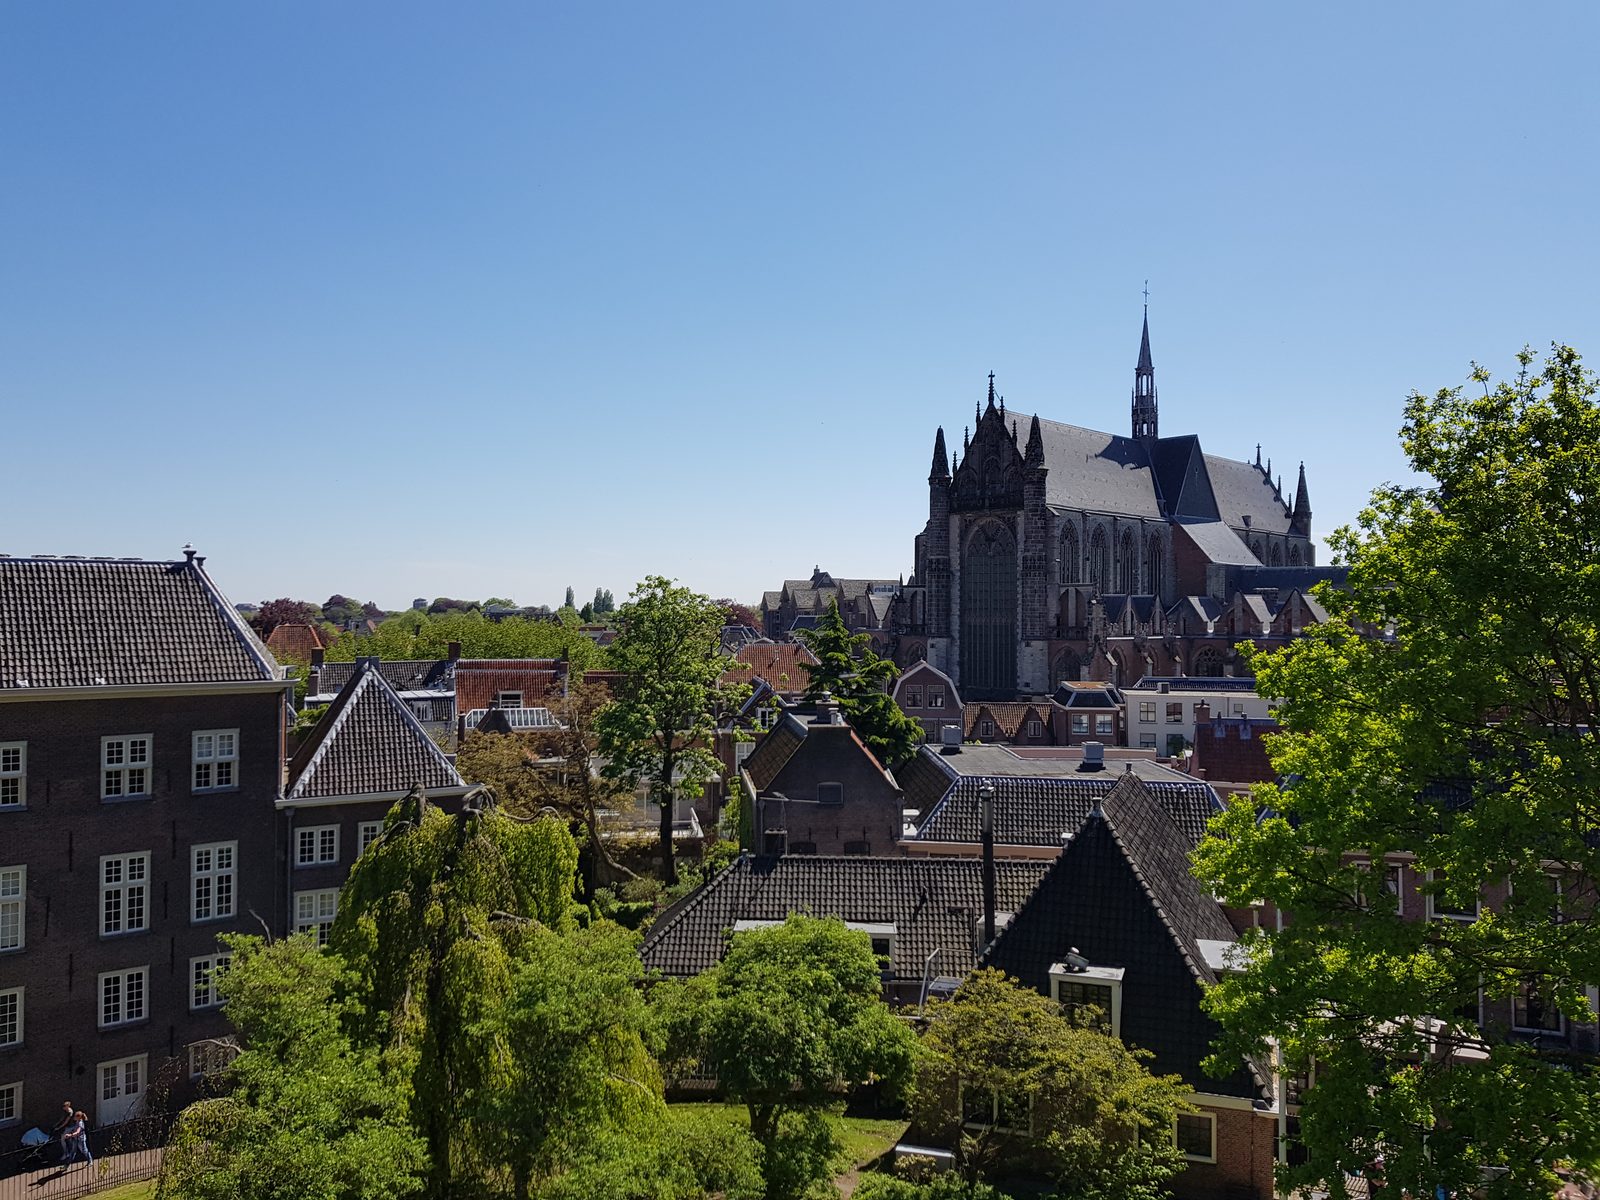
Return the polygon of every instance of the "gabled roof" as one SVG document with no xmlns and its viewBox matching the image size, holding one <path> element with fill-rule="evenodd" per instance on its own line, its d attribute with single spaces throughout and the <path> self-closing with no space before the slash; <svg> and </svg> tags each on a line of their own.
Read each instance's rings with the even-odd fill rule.
<svg viewBox="0 0 1600 1200">
<path fill-rule="evenodd" d="M 793 715 L 786 713 L 778 722 L 755 746 L 745 760 L 744 768 L 758 791 L 766 789 L 806 738 L 805 725 Z"/>
<path fill-rule="evenodd" d="M 266 640 L 267 647 L 276 654 L 304 661 L 309 661 L 314 650 L 324 649 L 324 642 L 315 627 L 304 623 L 284 623 L 274 627 Z"/>
<path fill-rule="evenodd" d="M 448 659 L 434 660 L 380 660 L 377 669 L 396 690 L 401 692 L 424 691 L 452 693 L 454 689 L 453 661 Z M 338 694 L 355 674 L 356 666 L 355 662 L 325 662 L 320 669 L 318 695 L 325 696 Z"/>
<path fill-rule="evenodd" d="M 502 692 L 519 692 L 524 706 L 534 707 L 549 697 L 564 695 L 568 663 L 558 659 L 461 660 L 455 666 L 455 686 L 458 712 L 487 707 Z"/>
<path fill-rule="evenodd" d="M 409 707 L 370 660 L 363 660 L 290 763 L 285 802 L 342 797 L 401 793 L 418 784 L 427 789 L 460 789 L 465 786 L 449 760 L 423 729 Z"/>
<path fill-rule="evenodd" d="M 1291 517 L 1285 504 L 1263 470 L 1248 462 L 1204 455 L 1220 519 L 1233 528 L 1243 528 L 1248 515 L 1250 530 L 1276 534 L 1290 533 Z"/>
<path fill-rule="evenodd" d="M 1193 434 L 1159 439 L 1151 449 L 1152 467 L 1165 512 L 1173 516 L 1216 521 L 1218 514 L 1198 437 Z"/>
<path fill-rule="evenodd" d="M 1226 1081 L 1213 1080 L 1200 1069 L 1221 1029 L 1199 1006 L 1203 989 L 1218 981 L 1200 942 L 1235 943 L 1236 935 L 1217 902 L 1203 891 L 1189 864 L 1190 844 L 1148 786 L 1135 776 L 1123 775 L 1084 822 L 1031 899 L 989 947 L 980 965 L 996 967 L 1048 995 L 1051 966 L 1075 950 L 1095 966 L 1124 967 L 1121 1025 L 1122 1040 L 1154 1053 L 1153 1073 L 1177 1073 L 1199 1091 L 1259 1099 L 1271 1098 L 1270 1075 L 1262 1064 L 1246 1063 Z"/>
<path fill-rule="evenodd" d="M 932 675 L 945 685 L 946 695 L 952 709 L 959 701 L 959 690 L 949 675 L 925 660 L 921 660 L 913 663 L 905 668 L 897 678 L 892 689 L 892 694 L 898 703 L 902 703 L 902 690 L 909 682 L 915 686 L 927 686 L 918 676 L 925 675 Z"/>
<path fill-rule="evenodd" d="M 935 974 L 962 977 L 975 967 L 973 924 L 983 912 L 981 863 L 974 859 L 930 859 L 811 856 L 755 857 L 744 855 L 705 886 L 666 910 L 653 926 L 640 951 L 647 969 L 678 977 L 698 974 L 719 962 L 736 921 L 780 921 L 795 912 L 856 922 L 895 925 L 890 971 L 897 977 L 920 980 L 929 954 L 938 949 Z M 1021 909 L 1045 872 L 1043 861 L 1000 861 L 996 863 L 996 908 L 1009 913 Z"/>
<path fill-rule="evenodd" d="M 972 702 L 964 705 L 964 720 L 968 736 L 975 738 L 981 736 L 977 731 L 978 724 L 985 714 L 995 722 L 999 735 L 1009 738 L 1017 735 L 1029 717 L 1043 721 L 1043 715 L 1037 705 L 1024 702 Z"/>
<path fill-rule="evenodd" d="M 205 572 L 198 555 L 180 562 L 45 557 L 19 558 L 0 556 L 0 691 L 46 688 L 271 681 L 283 677 L 277 662 Z"/>
<path fill-rule="evenodd" d="M 1220 521 L 1181 520 L 1176 524 L 1209 562 L 1228 565 L 1259 566 L 1259 561 L 1250 549 L 1228 525 Z"/>
<path fill-rule="evenodd" d="M 815 665 L 819 660 L 803 643 L 765 641 L 741 646 L 733 656 L 734 661 L 744 665 L 744 669 L 731 666 L 720 678 L 719 683 L 750 683 L 757 678 L 765 680 L 774 691 L 787 695 L 803 693 L 809 685 L 811 676 L 805 665 Z"/>
</svg>

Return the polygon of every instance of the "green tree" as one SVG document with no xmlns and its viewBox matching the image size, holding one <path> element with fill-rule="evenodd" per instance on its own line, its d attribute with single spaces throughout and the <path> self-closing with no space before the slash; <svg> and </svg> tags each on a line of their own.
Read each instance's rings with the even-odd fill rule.
<svg viewBox="0 0 1600 1200">
<path fill-rule="evenodd" d="M 497 1051 L 501 1085 L 483 1094 L 476 1115 L 496 1130 L 512 1174 L 514 1195 L 521 1200 L 535 1193 L 539 1184 L 580 1165 L 616 1156 L 626 1143 L 659 1137 L 666 1119 L 659 1072 L 642 1039 L 645 1014 L 636 937 L 609 922 L 562 936 L 543 928 L 533 932 L 511 978 L 508 996 L 467 1033 Z"/>
<path fill-rule="evenodd" d="M 907 1026 L 892 1015 L 883 1000 L 880 967 L 865 933 L 847 929 L 842 921 L 791 915 L 783 925 L 736 934 L 721 964 L 694 981 L 659 985 L 654 999 L 658 1045 L 666 1061 L 678 1068 L 695 1062 L 714 1072 L 724 1093 L 747 1106 L 751 1133 L 761 1147 L 766 1200 L 786 1200 L 803 1194 L 832 1161 L 834 1149 L 826 1114 L 843 1099 L 843 1087 L 880 1080 L 893 1093 L 909 1078 L 916 1040 Z"/>
<path fill-rule="evenodd" d="M 444 658 L 452 641 L 460 643 L 465 658 L 532 658 L 567 659 L 571 677 L 580 677 L 584 671 L 604 667 L 605 655 L 590 639 L 558 622 L 513 617 L 494 622 L 477 610 L 444 612 L 436 615 L 410 610 L 383 621 L 373 635 L 342 633 L 327 647 L 327 661 L 352 661 L 356 656 L 377 655 L 386 660 L 433 659 Z"/>
<path fill-rule="evenodd" d="M 899 672 L 895 664 L 872 651 L 870 634 L 851 634 L 834 599 L 814 629 L 800 631 L 800 638 L 820 661 L 804 665 L 810 676 L 804 699 L 815 701 L 829 693 L 838 703 L 842 714 L 880 761 L 890 768 L 908 759 L 922 739 L 921 725 L 903 712 L 888 691 Z"/>
<path fill-rule="evenodd" d="M 234 959 L 217 983 L 244 1048 L 227 1069 L 228 1092 L 184 1109 L 164 1157 L 157 1194 L 163 1200 L 231 1200 L 243 1196 L 272 1200 L 385 1200 L 419 1194 L 426 1161 L 424 1145 L 407 1124 L 404 1103 L 384 1078 L 377 1052 L 351 1044 L 344 1025 L 354 1013 L 348 994 L 352 980 L 337 958 L 319 952 L 307 936 L 270 944 L 241 935 L 222 935 Z"/>
<path fill-rule="evenodd" d="M 622 673 L 616 700 L 602 711 L 598 719 L 599 748 L 606 761 L 605 776 L 632 788 L 645 783 L 661 808 L 659 826 L 661 877 L 668 884 L 677 882 L 672 843 L 672 813 L 674 796 L 697 797 L 721 767 L 711 748 L 716 726 L 713 712 L 720 703 L 719 680 L 728 663 L 720 648 L 721 611 L 710 599 L 656 575 L 641 582 L 619 612 L 620 630 L 610 650 L 611 666 Z"/>
<path fill-rule="evenodd" d="M 342 892 L 329 946 L 351 966 L 363 1015 L 358 1037 L 383 1048 L 396 1086 L 429 1150 L 428 1196 L 442 1198 L 491 1181 L 507 1159 L 503 1133 L 483 1117 L 483 1099 L 508 1086 L 508 1047 L 480 1031 L 491 1027 L 521 960 L 531 953 L 542 930 L 566 932 L 573 928 L 577 847 L 562 820 L 523 821 L 490 809 L 452 816 L 427 803 L 419 787 L 390 810 L 379 837 L 355 865 Z"/>
<path fill-rule="evenodd" d="M 1473 395 L 1460 387 L 1408 398 L 1401 439 L 1422 484 L 1382 486 L 1356 523 L 1329 538 L 1336 556 L 1349 564 L 1348 587 L 1321 593 L 1329 620 L 1289 647 L 1252 657 L 1260 692 L 1279 698 L 1283 734 L 1268 743 L 1275 770 L 1295 782 L 1232 801 L 1197 855 L 1201 872 L 1229 904 L 1264 899 L 1293 915 L 1283 930 L 1259 930 L 1247 939 L 1249 969 L 1213 990 L 1209 1003 L 1230 1034 L 1222 1053 L 1259 1052 L 1278 1041 L 1291 1073 L 1317 1070 L 1301 1114 L 1308 1162 L 1287 1179 L 1343 1192 L 1343 1173 L 1382 1156 L 1390 1187 L 1415 1195 L 1550 1196 L 1555 1162 L 1600 1157 L 1600 1075 L 1572 1067 L 1557 1038 L 1510 1041 L 1501 1027 L 1478 1028 L 1480 990 L 1489 1013 L 1521 1000 L 1526 1024 L 1593 1021 L 1583 984 L 1600 978 L 1600 937 L 1592 882 L 1600 876 L 1600 594 L 1600 422 L 1595 379 L 1571 349 L 1558 346 L 1540 370 L 1526 351 L 1517 378 L 1496 383 L 1475 367 Z M 1461 919 L 1419 920 L 1386 889 L 1385 856 L 1402 855 L 1432 904 L 1459 911 Z"/>
<path fill-rule="evenodd" d="M 569 585 L 565 591 L 565 595 L 562 607 L 569 609 L 573 608 L 575 603 L 575 598 L 574 589 Z"/>
<path fill-rule="evenodd" d="M 1169 1181 L 1185 1164 L 1171 1137 L 1177 1115 L 1192 1110 L 1184 1098 L 1188 1088 L 1178 1076 L 1154 1077 L 1144 1065 L 1149 1057 L 1090 1024 L 1071 1021 L 1052 1000 L 991 969 L 972 974 L 952 999 L 930 1003 L 930 1019 L 909 1098 L 917 1124 L 959 1146 L 963 1169 L 970 1180 L 995 1172 L 1003 1155 L 1021 1148 L 1036 1155 L 1064 1194 L 1089 1200 L 1154 1200 L 1167 1194 Z M 988 1127 L 969 1132 L 968 1107 L 994 1116 Z M 1006 1130 L 1031 1127 L 1031 1135 L 1020 1143 Z"/>
</svg>

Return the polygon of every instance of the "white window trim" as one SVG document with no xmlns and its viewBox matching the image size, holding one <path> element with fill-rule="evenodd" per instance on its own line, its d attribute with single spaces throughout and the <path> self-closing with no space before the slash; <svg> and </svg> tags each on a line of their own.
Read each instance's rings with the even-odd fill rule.
<svg viewBox="0 0 1600 1200">
<path fill-rule="evenodd" d="M 503 691 L 496 692 L 495 702 L 498 707 L 504 709 L 522 709 L 524 700 L 524 691 Z"/>
<path fill-rule="evenodd" d="M 191 792 L 216 792 L 237 791 L 240 785 L 239 754 L 239 729 L 197 730 L 193 732 L 191 742 Z M 212 767 L 214 781 L 216 765 L 220 763 L 232 764 L 232 782 L 224 784 L 211 783 L 203 786 L 198 783 L 197 778 L 201 766 L 208 764 Z M 224 755 L 215 753 L 205 758 L 200 758 L 199 745 L 201 737 L 212 737 L 214 747 L 216 740 L 224 736 L 232 738 L 232 754 Z"/>
<path fill-rule="evenodd" d="M 102 801 L 115 803 L 127 800 L 146 799 L 153 795 L 154 756 L 153 735 L 148 733 L 135 733 L 101 737 L 100 775 Z M 113 743 L 126 743 L 140 740 L 145 742 L 146 756 L 142 765 L 145 774 L 144 789 L 138 792 L 129 792 L 126 787 L 126 772 L 131 769 L 126 760 L 119 764 L 108 764 L 106 759 L 108 746 Z M 123 776 L 123 789 L 115 794 L 106 791 L 106 777 L 112 770 Z"/>
<path fill-rule="evenodd" d="M 1199 1119 L 1207 1121 L 1210 1131 L 1210 1144 L 1211 1148 L 1209 1156 L 1198 1156 L 1179 1149 L 1186 1161 L 1213 1164 L 1217 1162 L 1216 1151 L 1216 1115 L 1207 1111 L 1182 1115 L 1190 1119 Z M 1174 1146 L 1178 1146 L 1178 1119 L 1175 1119 L 1173 1130 Z"/>
<path fill-rule="evenodd" d="M 12 1115 L 8 1117 L 0 1114 L 0 1128 L 7 1128 L 22 1123 L 24 1087 L 23 1081 L 0 1084 L 0 1094 L 10 1092 L 12 1101 Z"/>
<path fill-rule="evenodd" d="M 150 974 L 148 965 L 100 973 L 97 978 L 97 1027 L 101 1029 L 113 1029 L 145 1023 L 149 1020 L 150 1006 Z M 118 978 L 120 987 L 119 1008 L 122 1015 L 116 1020 L 107 1022 L 105 1018 L 106 981 Z M 142 976 L 141 1001 L 141 1013 L 136 1017 L 128 1016 L 128 978 Z"/>
<path fill-rule="evenodd" d="M 297 827 L 295 831 L 296 836 L 295 849 L 295 867 L 305 868 L 334 865 L 340 861 L 340 827 L 336 824 L 330 825 Z M 332 857 L 323 857 L 321 850 L 323 835 L 332 831 Z M 313 857 L 307 858 L 303 856 L 303 843 L 307 835 L 313 835 Z"/>
<path fill-rule="evenodd" d="M 1478 920 L 1482 912 L 1481 887 L 1477 893 L 1471 916 L 1437 910 L 1435 893 L 1430 892 L 1427 897 L 1427 915 L 1429 920 L 1450 920 L 1465 924 Z M 1437 872 L 1429 870 L 1426 877 L 1429 884 L 1437 882 Z"/>
<path fill-rule="evenodd" d="M 1529 982 L 1524 979 L 1511 994 L 1512 1020 L 1511 1026 L 1514 1032 L 1549 1037 L 1565 1037 L 1568 1032 L 1568 1024 L 1565 1014 L 1556 1009 L 1558 1028 L 1552 1029 L 1516 1024 L 1516 1015 L 1520 989 Z"/>
<path fill-rule="evenodd" d="M 207 1075 L 220 1072 L 239 1054 L 239 1047 L 231 1042 L 220 1040 L 211 1040 L 188 1044 L 186 1048 L 188 1078 L 192 1081 L 202 1079 Z M 220 1056 L 223 1060 L 208 1069 L 200 1060 L 210 1055 Z"/>
<path fill-rule="evenodd" d="M 15 905 L 17 912 L 17 922 L 18 940 L 15 946 L 0 946 L 0 955 L 15 953 L 26 948 L 27 920 L 27 867 L 24 863 L 15 865 L 0 866 L 0 875 L 12 872 L 17 872 L 19 892 L 15 897 L 0 896 L 0 911 L 4 911 L 5 907 Z"/>
<path fill-rule="evenodd" d="M 221 1007 L 223 1002 L 216 985 L 219 976 L 231 962 L 232 954 L 228 952 L 220 952 L 209 955 L 189 959 L 189 1001 L 188 1006 L 190 1011 L 204 1011 Z M 197 998 L 201 983 L 196 980 L 197 970 L 205 968 L 209 973 L 204 987 L 211 998 L 208 1002 L 200 1003 Z"/>
<path fill-rule="evenodd" d="M 1109 988 L 1111 996 L 1111 1010 L 1107 1015 L 1111 1025 L 1111 1036 L 1120 1039 L 1124 968 L 1088 966 L 1078 970 L 1071 970 L 1065 964 L 1057 963 L 1050 968 L 1051 999 L 1060 1005 L 1060 990 L 1062 984 L 1083 983 Z"/>
<path fill-rule="evenodd" d="M 98 862 L 99 894 L 99 937 L 104 938 L 118 938 L 148 932 L 150 923 L 151 885 L 151 855 L 149 851 L 137 851 L 120 854 L 102 855 Z M 121 929 L 110 931 L 106 930 L 106 898 L 111 891 L 121 892 Z M 142 888 L 142 924 L 136 928 L 129 926 L 127 892 L 132 885 Z M 108 885 L 105 880 L 106 863 L 114 860 L 122 860 L 124 864 L 122 882 Z M 136 885 L 129 882 L 128 862 L 143 859 L 144 871 L 142 879 Z"/>
<path fill-rule="evenodd" d="M 339 888 L 323 888 L 298 891 L 294 893 L 293 931 L 297 933 L 310 932 L 314 934 L 320 947 L 327 944 L 327 935 L 320 928 L 325 922 L 331 932 L 331 927 L 337 915 Z M 316 898 L 312 901 L 316 910 L 316 915 L 308 920 L 300 918 L 301 898 Z M 333 898 L 332 911 L 325 915 L 322 912 L 321 898 L 330 894 Z"/>
<path fill-rule="evenodd" d="M 1041 720 L 1037 719 L 1029 719 L 1027 726 L 1027 736 L 1032 737 L 1039 737 L 1043 736 L 1043 724 Z"/>
<path fill-rule="evenodd" d="M 359 822 L 357 826 L 357 843 L 358 857 L 364 853 L 374 840 L 381 834 L 383 827 L 383 820 Z"/>
<path fill-rule="evenodd" d="M 7 741 L 0 743 L 0 751 L 13 750 L 17 751 L 19 756 L 19 764 L 17 769 L 12 771 L 0 771 L 0 780 L 17 780 L 17 797 L 16 802 L 0 804 L 0 811 L 21 811 L 27 809 L 27 741 Z"/>
<path fill-rule="evenodd" d="M 15 995 L 17 1003 L 17 1031 L 15 1039 L 11 1041 L 0 1042 L 0 1047 L 13 1048 L 21 1046 L 25 1043 L 26 989 L 22 986 L 12 988 L 0 989 L 0 996 Z"/>
<path fill-rule="evenodd" d="M 230 919 L 237 914 L 239 888 L 238 873 L 238 841 L 196 844 L 191 846 L 190 894 L 192 923 L 205 923 Z M 202 917 L 198 911 L 198 884 L 203 878 L 211 881 L 210 899 L 211 913 Z M 218 881 L 225 876 L 230 879 L 228 906 L 226 911 L 222 911 L 218 899 L 219 894 Z M 199 870 L 195 862 L 200 851 L 211 851 L 213 867 L 205 871 Z M 230 851 L 230 866 L 225 870 L 216 867 L 219 851 Z"/>
<path fill-rule="evenodd" d="M 1029 1136 L 1033 1135 L 1035 1125 L 1033 1095 L 1028 1095 L 1028 1121 L 1025 1128 L 1021 1128 L 1000 1124 L 1000 1107 L 999 1088 L 992 1086 L 987 1087 L 990 1097 L 990 1119 L 986 1122 L 966 1120 L 964 1098 L 969 1085 L 963 1080 L 958 1082 L 958 1100 L 957 1111 L 962 1117 L 962 1127 L 968 1129 L 988 1129 L 1003 1134 Z"/>
</svg>

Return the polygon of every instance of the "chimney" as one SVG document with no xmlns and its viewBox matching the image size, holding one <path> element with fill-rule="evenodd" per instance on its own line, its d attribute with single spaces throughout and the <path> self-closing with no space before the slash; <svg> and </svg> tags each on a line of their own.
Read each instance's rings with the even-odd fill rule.
<svg viewBox="0 0 1600 1200">
<path fill-rule="evenodd" d="M 311 651 L 311 660 L 310 665 L 314 668 L 319 668 L 324 664 L 325 654 L 324 648 L 316 647 Z"/>
<path fill-rule="evenodd" d="M 1158 693 L 1163 695 L 1170 694 L 1170 682 L 1160 682 L 1157 687 Z"/>
<path fill-rule="evenodd" d="M 816 725 L 839 725 L 844 724 L 837 701 L 828 693 L 824 692 L 817 703 L 817 712 L 811 724 Z"/>
<path fill-rule="evenodd" d="M 1209 702 L 1205 700 L 1199 700 L 1194 707 L 1194 721 L 1197 728 L 1202 724 L 1209 723 L 1211 716 Z"/>
<path fill-rule="evenodd" d="M 449 661 L 453 663 L 460 660 L 462 647 L 460 641 L 451 640 L 447 644 L 447 657 Z"/>
<path fill-rule="evenodd" d="M 993 942 L 995 935 L 996 897 L 996 873 L 994 848 L 993 805 L 995 790 L 992 781 L 986 779 L 979 785 L 984 917 L 984 938 L 983 943 L 985 950 Z"/>
<path fill-rule="evenodd" d="M 941 754 L 957 754 L 961 752 L 963 733 L 961 726 L 953 724 L 944 724 L 940 730 L 940 736 Z"/>
<path fill-rule="evenodd" d="M 1083 758 L 1078 770 L 1082 772 L 1098 772 L 1104 770 L 1104 751 L 1103 743 L 1096 741 L 1089 741 L 1082 744 L 1083 748 Z"/>
</svg>

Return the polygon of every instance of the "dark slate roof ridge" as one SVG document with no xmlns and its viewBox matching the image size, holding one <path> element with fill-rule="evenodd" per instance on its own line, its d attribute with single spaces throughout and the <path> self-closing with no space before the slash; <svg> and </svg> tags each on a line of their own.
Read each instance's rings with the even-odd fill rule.
<svg viewBox="0 0 1600 1200">
<path fill-rule="evenodd" d="M 787 710 L 781 718 L 758 742 L 744 761 L 743 769 L 759 789 L 765 789 L 794 755 L 807 736 L 806 723 Z M 790 736 L 783 738 L 775 737 L 781 731 Z"/>
<path fill-rule="evenodd" d="M 202 583 L 202 588 L 226 623 L 231 625 L 246 647 L 272 679 L 284 678 L 284 671 L 254 630 L 233 605 L 229 602 L 198 560 L 192 563 L 175 565 L 185 565 L 193 569 Z"/>
<path fill-rule="evenodd" d="M 658 943 L 689 913 L 702 906 L 710 899 L 738 873 L 748 873 L 748 866 L 754 857 L 747 849 L 712 879 L 668 906 L 652 924 L 639 949 L 641 959 Z"/>
</svg>

